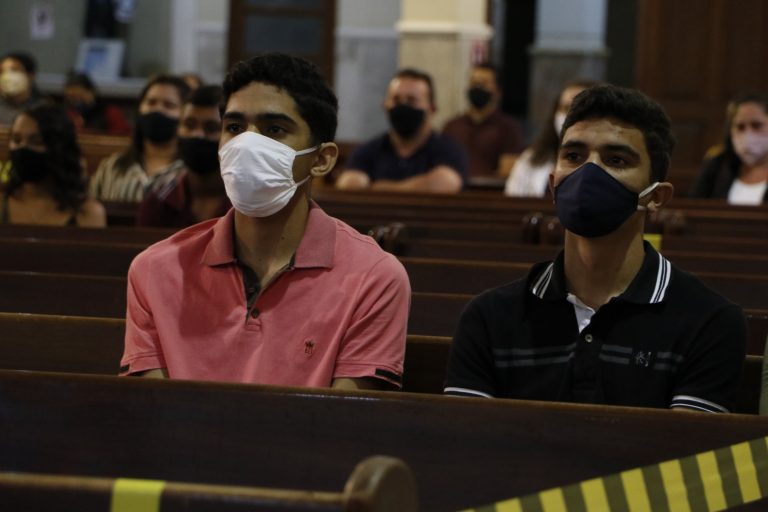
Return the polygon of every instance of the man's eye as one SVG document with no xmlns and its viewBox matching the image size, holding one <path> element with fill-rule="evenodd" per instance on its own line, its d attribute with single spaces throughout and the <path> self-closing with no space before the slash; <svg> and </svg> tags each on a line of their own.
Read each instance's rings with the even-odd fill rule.
<svg viewBox="0 0 768 512">
<path fill-rule="evenodd" d="M 570 162 L 578 161 L 580 157 L 580 154 L 576 152 L 566 152 L 563 156 L 563 158 L 567 161 L 572 161 Z"/>
<path fill-rule="evenodd" d="M 627 161 L 623 158 L 619 156 L 613 156 L 608 158 L 608 163 L 613 167 L 622 167 L 626 165 L 627 165 Z"/>
<path fill-rule="evenodd" d="M 227 123 L 225 126 L 225 130 L 230 133 L 238 133 L 243 130 L 242 129 L 240 124 L 238 123 Z"/>
<path fill-rule="evenodd" d="M 286 130 L 282 127 L 278 125 L 271 125 L 266 128 L 266 134 L 271 136 L 275 136 L 282 135 L 286 133 Z"/>
</svg>

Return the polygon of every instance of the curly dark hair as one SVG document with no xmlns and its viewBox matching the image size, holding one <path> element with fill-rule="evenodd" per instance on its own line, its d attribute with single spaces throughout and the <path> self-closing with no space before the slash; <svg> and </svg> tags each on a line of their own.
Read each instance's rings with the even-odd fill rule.
<svg viewBox="0 0 768 512">
<path fill-rule="evenodd" d="M 609 85 L 599 85 L 585 90 L 576 96 L 564 122 L 562 133 L 577 122 L 599 118 L 613 118 L 636 128 L 642 132 L 651 162 L 651 181 L 665 181 L 674 144 L 670 120 L 660 105 L 638 90 Z"/>
<path fill-rule="evenodd" d="M 139 123 L 135 123 L 131 139 L 131 145 L 115 160 L 115 167 L 117 171 L 121 173 L 126 171 L 133 164 L 142 160 L 144 153 L 144 137 L 140 129 Z M 150 78 L 141 91 L 138 100 L 136 108 L 138 117 L 138 109 L 152 86 L 160 84 L 171 85 L 177 89 L 182 106 L 187 100 L 191 90 L 184 80 L 177 76 L 160 74 L 154 77 Z"/>
<path fill-rule="evenodd" d="M 53 181 L 50 192 L 58 204 L 59 209 L 63 211 L 72 210 L 77 211 L 86 198 L 86 183 L 80 161 L 81 151 L 78 143 L 74 125 L 63 108 L 57 105 L 46 103 L 39 103 L 20 112 L 16 117 L 23 115 L 28 116 L 36 121 L 46 151 L 45 155 L 48 166 L 52 173 Z M 11 169 L 6 190 L 6 195 L 12 195 L 23 183 L 15 172 Z"/>
<path fill-rule="evenodd" d="M 237 63 L 229 71 L 223 83 L 223 105 L 226 106 L 231 95 L 253 82 L 258 82 L 271 85 L 287 92 L 296 103 L 299 114 L 309 126 L 314 144 L 334 141 L 337 125 L 338 99 L 316 66 L 307 60 L 281 53 L 265 53 Z"/>
</svg>

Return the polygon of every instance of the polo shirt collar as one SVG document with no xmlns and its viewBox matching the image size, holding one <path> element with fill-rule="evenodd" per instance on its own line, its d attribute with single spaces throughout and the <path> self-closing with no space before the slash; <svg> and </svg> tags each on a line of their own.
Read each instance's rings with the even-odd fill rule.
<svg viewBox="0 0 768 512">
<path fill-rule="evenodd" d="M 293 268 L 332 268 L 335 250 L 336 226 L 334 219 L 326 214 L 314 201 L 310 201 L 309 212 L 304 234 L 294 256 Z M 232 208 L 215 223 L 212 229 L 213 233 L 203 255 L 202 263 L 211 266 L 236 263 L 234 252 L 234 208 Z"/>
<path fill-rule="evenodd" d="M 666 296 L 672 270 L 670 262 L 654 249 L 649 243 L 644 241 L 644 259 L 639 271 L 625 291 L 615 299 L 638 304 L 652 304 L 662 302 Z M 561 251 L 553 262 L 534 267 L 529 278 L 529 289 L 533 295 L 541 299 L 550 301 L 567 299 L 568 292 L 564 272 L 564 251 Z"/>
</svg>

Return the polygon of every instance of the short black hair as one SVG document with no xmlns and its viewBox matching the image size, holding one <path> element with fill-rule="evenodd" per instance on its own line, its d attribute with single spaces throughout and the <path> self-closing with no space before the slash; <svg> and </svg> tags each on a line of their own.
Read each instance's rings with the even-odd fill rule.
<svg viewBox="0 0 768 512">
<path fill-rule="evenodd" d="M 435 106 L 435 94 L 432 76 L 424 71 L 413 68 L 404 68 L 397 71 L 393 77 L 393 81 L 396 78 L 407 78 L 424 81 L 427 85 L 430 105 Z"/>
<path fill-rule="evenodd" d="M 16 117 L 23 115 L 29 116 L 36 121 L 41 138 L 46 149 L 45 156 L 49 167 L 52 173 L 53 183 L 51 193 L 62 211 L 70 209 L 77 210 L 86 198 L 86 183 L 80 161 L 81 153 L 77 139 L 75 127 L 64 109 L 60 106 L 44 102 L 39 102 L 34 105 L 20 112 Z M 7 186 L 7 193 L 11 194 L 23 184 L 12 168 Z"/>
<path fill-rule="evenodd" d="M 188 99 L 188 103 L 200 107 L 220 107 L 223 93 L 222 88 L 217 85 L 203 85 L 192 91 Z"/>
<path fill-rule="evenodd" d="M 0 58 L 0 62 L 10 58 L 15 60 L 19 62 L 28 74 L 34 75 L 37 70 L 37 64 L 36 60 L 33 56 L 28 53 L 19 51 L 13 51 L 5 54 Z"/>
<path fill-rule="evenodd" d="M 576 96 L 564 122 L 562 134 L 571 126 L 580 121 L 601 118 L 613 118 L 636 128 L 642 132 L 651 162 L 651 181 L 664 181 L 669 168 L 674 142 L 670 120 L 660 105 L 642 93 L 633 89 L 609 85 L 600 85 L 584 90 Z"/>
<path fill-rule="evenodd" d="M 232 94 L 254 82 L 264 83 L 285 91 L 296 103 L 299 114 L 309 126 L 314 143 L 330 142 L 334 140 L 337 127 L 338 99 L 319 70 L 313 63 L 301 58 L 281 53 L 273 52 L 261 54 L 249 59 L 236 63 L 228 72 L 223 83 L 223 104 L 225 108 Z"/>
</svg>

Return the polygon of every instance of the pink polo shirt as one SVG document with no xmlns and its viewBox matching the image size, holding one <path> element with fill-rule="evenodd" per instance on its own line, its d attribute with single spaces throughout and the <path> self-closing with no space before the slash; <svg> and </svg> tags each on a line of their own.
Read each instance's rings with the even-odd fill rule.
<svg viewBox="0 0 768 512">
<path fill-rule="evenodd" d="M 171 378 L 317 387 L 330 386 L 334 378 L 375 377 L 399 386 L 403 369 L 410 290 L 407 274 L 396 258 L 380 249 L 372 239 L 324 213 L 313 201 L 304 235 L 296 252 L 293 266 L 274 279 L 258 296 L 250 313 L 247 308 L 242 272 L 234 257 L 234 209 L 223 217 L 195 225 L 153 245 L 136 257 L 129 269 L 125 348 L 121 364 L 121 375 L 165 367 Z"/>
</svg>

